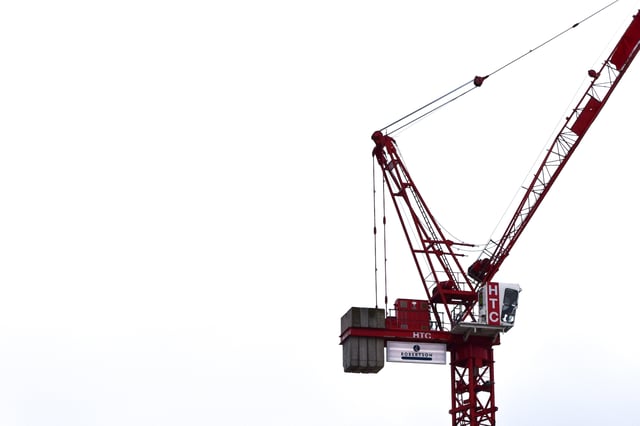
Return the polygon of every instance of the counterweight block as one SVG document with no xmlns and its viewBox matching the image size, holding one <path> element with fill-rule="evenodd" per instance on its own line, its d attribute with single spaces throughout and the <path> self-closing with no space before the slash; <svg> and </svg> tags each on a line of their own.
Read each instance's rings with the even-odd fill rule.
<svg viewBox="0 0 640 426">
<path fill-rule="evenodd" d="M 350 336 L 342 342 L 343 350 L 343 364 L 344 372 L 361 373 L 377 373 L 384 367 L 384 347 L 385 343 L 383 338 Z M 385 314 L 384 309 L 351 307 L 341 319 L 341 334 L 344 334 L 348 329 L 353 327 L 376 328 L 385 329 Z"/>
</svg>

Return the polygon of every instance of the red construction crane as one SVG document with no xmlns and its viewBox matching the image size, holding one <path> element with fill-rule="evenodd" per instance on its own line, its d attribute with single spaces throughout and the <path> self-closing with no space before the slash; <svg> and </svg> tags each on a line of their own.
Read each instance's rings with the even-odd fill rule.
<svg viewBox="0 0 640 426">
<path fill-rule="evenodd" d="M 451 370 L 451 412 L 453 426 L 480 426 L 496 424 L 493 346 L 500 344 L 501 333 L 508 331 L 514 324 L 520 288 L 517 284 L 494 282 L 493 278 L 527 225 L 640 49 L 640 17 L 638 12 L 599 70 L 589 70 L 590 84 L 547 150 L 523 197 L 500 239 L 489 241 L 479 258 L 466 270 L 462 267 L 459 247 L 469 245 L 448 240 L 418 190 L 398 152 L 395 139 L 381 131 L 374 132 L 372 138 L 375 144 L 373 153 L 382 171 L 385 184 L 401 223 L 427 299 L 396 299 L 392 316 L 379 308 L 351 308 L 342 318 L 340 342 L 343 346 L 343 365 L 346 372 L 371 373 L 380 371 L 384 364 L 384 347 L 389 361 L 445 364 L 448 351 Z M 472 83 L 481 86 L 483 78 L 477 77 Z"/>
</svg>

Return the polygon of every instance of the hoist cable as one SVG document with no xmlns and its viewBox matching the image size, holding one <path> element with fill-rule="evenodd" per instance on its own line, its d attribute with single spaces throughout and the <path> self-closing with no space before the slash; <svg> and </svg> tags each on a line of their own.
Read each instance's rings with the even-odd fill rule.
<svg viewBox="0 0 640 426">
<path fill-rule="evenodd" d="M 474 86 L 466 91 L 442 104 L 428 111 L 406 123 L 399 127 L 388 133 L 390 135 L 405 128 L 435 111 L 439 109 L 453 101 L 457 99 L 478 87 L 479 86 Z M 456 91 L 465 86 L 470 83 L 466 83 L 466 84 L 455 90 Z M 431 104 L 434 102 L 430 103 Z"/>
<path fill-rule="evenodd" d="M 376 167 L 375 157 L 373 157 L 372 165 L 373 197 L 373 219 L 374 249 L 374 280 L 375 304 L 376 310 L 378 307 L 378 252 L 377 223 L 377 204 Z M 388 290 L 387 267 L 387 243 L 386 220 L 386 204 L 384 180 L 384 175 L 382 178 L 382 202 L 383 242 L 383 254 L 384 258 L 383 262 L 384 290 L 384 295 L 385 313 L 388 313 Z"/>
<path fill-rule="evenodd" d="M 388 288 L 387 265 L 387 238 L 386 215 L 386 200 L 384 188 L 383 184 L 382 204 L 383 214 L 383 244 L 384 266 L 384 294 L 385 312 L 388 312 Z"/>
<path fill-rule="evenodd" d="M 421 119 L 440 108 L 468 93 L 472 90 L 481 86 L 485 79 L 497 73 L 519 61 L 528 55 L 539 49 L 563 35 L 572 29 L 576 28 L 580 24 L 590 19 L 619 1 L 615 0 L 574 24 L 570 27 L 564 30 L 523 54 L 501 66 L 492 72 L 483 77 L 477 76 L 473 79 L 468 81 L 447 93 L 437 98 L 423 106 L 415 110 L 384 127 L 379 130 L 384 132 L 390 128 L 412 117 L 427 108 L 455 93 L 472 83 L 475 86 L 465 91 L 440 105 L 436 106 L 432 109 L 411 120 L 407 123 L 395 129 L 390 130 L 387 134 L 391 134 Z"/>
<path fill-rule="evenodd" d="M 605 6 L 599 10 L 595 12 L 583 19 L 574 24 L 570 27 L 552 37 L 551 38 L 511 61 L 504 65 L 487 75 L 487 77 L 493 75 L 520 60 L 526 56 L 539 49 L 547 44 L 563 35 L 572 29 L 576 28 L 580 24 L 595 16 L 619 1 L 620 0 L 614 0 L 614 1 Z"/>
<path fill-rule="evenodd" d="M 373 192 L 373 219 L 374 249 L 374 278 L 375 300 L 375 308 L 378 309 L 378 272 L 377 249 L 377 222 L 376 199 L 376 172 L 375 174 L 376 167 L 375 156 L 372 156 L 373 172 L 372 170 Z"/>
<path fill-rule="evenodd" d="M 410 117 L 428 107 L 461 89 L 463 87 L 467 85 L 473 81 L 472 79 L 471 81 L 467 82 L 447 93 L 434 100 L 406 115 L 400 118 L 386 126 L 379 130 L 383 132 L 387 129 Z M 406 126 L 401 126 L 404 127 Z"/>
</svg>

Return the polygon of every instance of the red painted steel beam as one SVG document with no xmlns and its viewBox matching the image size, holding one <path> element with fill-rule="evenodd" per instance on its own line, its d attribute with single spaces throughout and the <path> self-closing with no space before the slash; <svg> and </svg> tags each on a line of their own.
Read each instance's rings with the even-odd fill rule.
<svg viewBox="0 0 640 426">
<path fill-rule="evenodd" d="M 476 281 L 484 283 L 491 281 L 506 258 L 561 172 L 582 140 L 587 131 L 599 114 L 640 49 L 640 12 L 634 18 L 599 71 L 589 70 L 588 74 L 593 79 L 576 106 L 569 114 L 563 126 L 546 152 L 544 159 L 533 176 L 520 203 L 501 237 L 497 242 L 492 240 L 488 243 L 480 257 L 468 270 L 469 275 Z"/>
</svg>

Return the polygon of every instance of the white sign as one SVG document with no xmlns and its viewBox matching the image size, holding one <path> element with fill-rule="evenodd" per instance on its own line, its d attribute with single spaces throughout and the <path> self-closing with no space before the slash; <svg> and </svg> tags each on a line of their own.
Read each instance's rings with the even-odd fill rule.
<svg viewBox="0 0 640 426">
<path fill-rule="evenodd" d="M 434 364 L 446 364 L 446 344 L 410 342 L 405 342 L 387 341 L 387 362 L 394 362 L 425 363 Z"/>
</svg>

